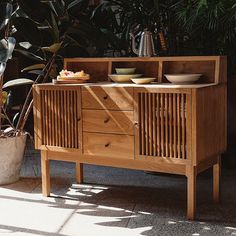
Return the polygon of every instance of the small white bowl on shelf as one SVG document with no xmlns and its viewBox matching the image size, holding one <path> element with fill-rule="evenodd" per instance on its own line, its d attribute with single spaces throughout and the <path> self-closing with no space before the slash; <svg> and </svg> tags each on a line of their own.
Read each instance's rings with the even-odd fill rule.
<svg viewBox="0 0 236 236">
<path fill-rule="evenodd" d="M 157 79 L 155 78 L 148 77 L 144 78 L 133 78 L 131 79 L 133 83 L 134 82 L 136 84 L 148 84 L 155 81 Z"/>
<path fill-rule="evenodd" d="M 191 84 L 196 82 L 202 75 L 203 74 L 164 74 L 164 75 L 168 81 L 174 84 Z"/>
<path fill-rule="evenodd" d="M 136 68 L 115 68 L 116 73 L 121 75 L 134 74 L 136 70 Z"/>
<path fill-rule="evenodd" d="M 109 77 L 112 81 L 120 83 L 125 82 L 130 82 L 132 78 L 137 78 L 142 76 L 142 74 L 111 74 L 107 76 L 109 76 Z"/>
</svg>

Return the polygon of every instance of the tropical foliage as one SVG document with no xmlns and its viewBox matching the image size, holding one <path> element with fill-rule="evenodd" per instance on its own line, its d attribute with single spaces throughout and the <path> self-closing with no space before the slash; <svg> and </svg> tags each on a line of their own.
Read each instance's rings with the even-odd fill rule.
<svg viewBox="0 0 236 236">
<path fill-rule="evenodd" d="M 30 59 L 34 63 L 21 71 L 27 76 L 28 73 L 37 75 L 31 83 L 39 83 L 48 81 L 55 77 L 57 73 L 56 68 L 62 64 L 63 57 L 67 55 L 74 56 L 88 56 L 97 54 L 97 43 L 95 34 L 100 32 L 93 26 L 90 20 L 90 14 L 91 10 L 89 4 L 89 0 L 60 0 L 56 1 L 24 0 L 6 0 L 1 2 L 0 9 L 1 13 L 0 26 L 0 34 L 4 41 L 11 39 L 16 38 L 17 43 L 15 48 L 15 52 Z M 32 109 L 32 89 L 30 89 L 28 94 L 22 107 L 15 117 L 13 124 L 16 130 L 22 130 Z M 5 90 L 9 91 L 17 86 L 19 87 L 30 83 L 28 79 L 17 79 L 8 83 L 3 86 Z M 13 93 L 8 92 L 9 96 Z M 5 57 L 4 62 L 7 61 Z M 11 99 L 7 99 L 9 102 Z"/>
</svg>

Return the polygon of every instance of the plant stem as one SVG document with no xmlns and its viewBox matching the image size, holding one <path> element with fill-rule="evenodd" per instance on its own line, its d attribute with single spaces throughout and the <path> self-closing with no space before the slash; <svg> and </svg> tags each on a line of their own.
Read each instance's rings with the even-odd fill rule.
<svg viewBox="0 0 236 236">
<path fill-rule="evenodd" d="M 32 86 L 37 83 L 38 83 L 41 77 L 41 75 L 39 75 L 36 80 L 35 80 L 28 93 L 24 104 L 22 110 L 17 124 L 16 129 L 21 130 L 23 130 L 24 127 L 29 115 L 31 110 L 32 110 L 33 104 L 33 98 L 31 98 L 32 92 Z M 48 77 L 53 65 L 55 61 L 55 59 L 57 55 L 55 52 L 52 57 L 49 61 L 45 67 L 43 71 L 44 72 L 47 70 L 46 74 L 41 82 L 46 82 L 47 77 Z M 29 106 L 28 104 L 29 102 Z"/>
</svg>

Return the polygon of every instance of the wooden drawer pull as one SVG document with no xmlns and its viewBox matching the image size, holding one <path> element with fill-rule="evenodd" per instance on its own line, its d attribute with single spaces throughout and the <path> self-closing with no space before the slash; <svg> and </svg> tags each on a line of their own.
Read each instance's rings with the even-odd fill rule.
<svg viewBox="0 0 236 236">
<path fill-rule="evenodd" d="M 105 143 L 105 147 L 109 147 L 110 145 L 110 143 L 107 143 L 106 145 Z"/>
<path fill-rule="evenodd" d="M 108 123 L 110 119 L 111 118 L 108 118 L 104 120 L 104 123 Z"/>
</svg>

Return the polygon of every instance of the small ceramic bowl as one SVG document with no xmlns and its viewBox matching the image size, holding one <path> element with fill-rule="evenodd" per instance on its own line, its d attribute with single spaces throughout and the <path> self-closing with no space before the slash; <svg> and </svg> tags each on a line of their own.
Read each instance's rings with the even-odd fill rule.
<svg viewBox="0 0 236 236">
<path fill-rule="evenodd" d="M 125 82 L 130 82 L 131 80 L 131 78 L 137 78 L 142 76 L 142 74 L 124 74 L 126 75 L 120 74 L 112 74 L 107 76 L 109 76 L 109 77 L 112 81 L 120 83 Z"/>
<path fill-rule="evenodd" d="M 147 84 L 155 81 L 156 79 L 157 78 L 152 78 L 146 77 L 148 78 L 134 78 L 130 79 L 133 80 L 131 81 L 137 84 Z"/>
<path fill-rule="evenodd" d="M 197 81 L 202 75 L 203 74 L 165 74 L 164 76 L 166 77 L 169 82 L 176 84 L 191 84 Z"/>
<path fill-rule="evenodd" d="M 136 70 L 136 68 L 115 68 L 117 74 L 123 75 L 128 74 L 134 74 Z"/>
</svg>

